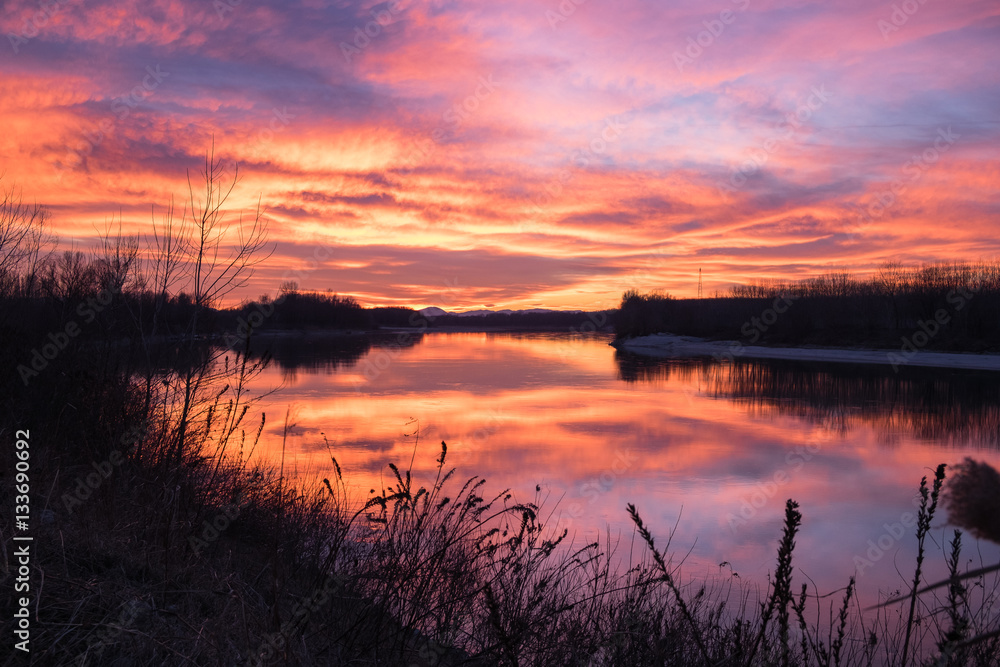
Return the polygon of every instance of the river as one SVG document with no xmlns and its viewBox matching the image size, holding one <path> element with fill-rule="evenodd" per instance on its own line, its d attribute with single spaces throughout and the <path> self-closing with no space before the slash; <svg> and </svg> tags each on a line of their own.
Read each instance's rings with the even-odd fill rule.
<svg viewBox="0 0 1000 667">
<path fill-rule="evenodd" d="M 625 506 L 633 502 L 661 545 L 676 525 L 670 549 L 688 579 L 739 576 L 744 583 L 765 584 L 774 567 L 786 498 L 797 500 L 804 518 L 795 553 L 796 586 L 811 579 L 821 593 L 835 591 L 856 574 L 862 603 L 874 603 L 882 593 L 905 589 L 912 576 L 916 545 L 911 517 L 919 481 L 940 463 L 956 464 L 968 456 L 1000 466 L 1000 373 L 791 362 L 652 359 L 618 352 L 608 345 L 610 336 L 554 333 L 426 333 L 357 338 L 287 337 L 273 341 L 274 362 L 253 384 L 254 391 L 275 390 L 258 404 L 269 417 L 257 455 L 277 464 L 284 448 L 285 469 L 301 479 L 331 475 L 333 453 L 358 500 L 392 482 L 387 463 L 410 468 L 418 482 L 431 484 L 442 440 L 459 478 L 486 477 L 490 491 L 510 488 L 519 501 L 537 501 L 550 528 L 568 529 L 576 544 L 612 536 L 620 558 L 636 558 L 639 549 Z M 943 508 L 934 520 L 927 577 L 943 577 L 946 542 L 952 534 Z M 1000 561 L 998 546 L 965 535 L 965 566 L 972 568 Z M 283 439 L 285 414 L 293 426 Z"/>
</svg>

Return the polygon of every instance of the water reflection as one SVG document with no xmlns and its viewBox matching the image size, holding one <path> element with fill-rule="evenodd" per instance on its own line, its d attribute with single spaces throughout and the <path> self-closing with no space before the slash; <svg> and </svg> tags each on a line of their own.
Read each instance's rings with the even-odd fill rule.
<svg viewBox="0 0 1000 667">
<path fill-rule="evenodd" d="M 297 382 L 299 370 L 312 374 L 319 373 L 331 373 L 354 366 L 374 349 L 399 349 L 411 347 L 422 341 L 422 333 L 406 332 L 398 334 L 351 334 L 318 332 L 314 333 L 283 333 L 260 337 L 251 345 L 251 357 L 257 359 L 268 352 L 283 373 L 283 378 L 290 383 Z"/>
<path fill-rule="evenodd" d="M 805 519 L 796 554 L 797 571 L 810 576 L 824 592 L 843 586 L 851 574 L 860 574 L 862 602 L 873 601 L 878 588 L 898 588 L 914 557 L 915 539 L 908 533 L 869 557 L 870 548 L 908 511 L 919 479 L 940 462 L 957 463 L 967 453 L 1000 466 L 996 443 L 1000 380 L 987 375 L 941 371 L 886 373 L 881 369 L 745 361 L 724 367 L 708 361 L 669 361 L 616 354 L 605 335 L 430 333 L 411 340 L 395 334 L 379 341 L 305 344 L 291 339 L 273 350 L 276 363 L 256 382 L 258 391 L 280 386 L 262 405 L 268 414 L 283 414 L 287 405 L 296 405 L 295 427 L 287 441 L 286 468 L 296 466 L 300 474 L 330 475 L 332 450 L 360 502 L 382 484 L 387 463 L 412 464 L 415 477 L 430 481 L 442 439 L 459 477 L 484 476 L 492 489 L 510 488 L 520 500 L 543 498 L 550 528 L 566 528 L 579 542 L 601 536 L 608 528 L 632 540 L 625 504 L 635 503 L 646 521 L 662 537 L 681 518 L 672 544 L 687 556 L 685 575 L 719 573 L 719 562 L 729 561 L 744 581 L 763 583 L 773 566 L 785 498 L 799 500 Z M 269 421 L 260 450 L 274 461 L 281 453 L 282 425 Z M 987 563 L 1000 559 L 996 548 L 967 538 L 968 554 Z M 931 557 L 927 577 L 943 574 L 943 557 Z"/>
<path fill-rule="evenodd" d="M 693 360 L 658 359 L 616 351 L 620 379 L 632 383 L 667 382 L 672 375 L 687 382 L 695 373 L 707 396 L 729 399 L 746 406 L 754 417 L 785 415 L 847 427 L 863 423 L 879 430 L 885 444 L 899 444 L 899 435 L 906 434 L 924 441 L 960 448 L 1000 447 L 1000 374 L 976 371 L 904 367 L 895 373 L 889 366 L 738 359 L 733 363 L 718 363 L 711 359 Z"/>
</svg>

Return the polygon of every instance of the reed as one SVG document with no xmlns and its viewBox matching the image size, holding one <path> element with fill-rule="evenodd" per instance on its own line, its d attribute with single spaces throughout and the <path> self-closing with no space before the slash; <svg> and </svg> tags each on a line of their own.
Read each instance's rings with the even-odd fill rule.
<svg viewBox="0 0 1000 667">
<path fill-rule="evenodd" d="M 953 536 L 947 581 L 924 584 L 924 546 L 942 492 L 953 523 L 987 539 L 997 539 L 997 472 L 987 465 L 966 460 L 945 489 L 942 465 L 930 489 L 923 480 L 918 560 L 906 594 L 867 612 L 857 608 L 857 582 L 849 580 L 835 614 L 831 593 L 795 587 L 794 543 L 804 517 L 789 498 L 773 576 L 762 594 L 721 566 L 717 576 L 685 580 L 668 536 L 662 549 L 634 505 L 626 506 L 642 546 L 637 555 L 620 537 L 580 545 L 548 526 L 555 511 L 539 493 L 524 499 L 450 466 L 447 444 L 433 450 L 437 465 L 430 479 L 417 479 L 412 466 L 391 465 L 388 485 L 356 498 L 332 445 L 329 475 L 320 483 L 293 483 L 283 469 L 253 463 L 253 453 L 269 418 L 257 414 L 247 387 L 270 359 L 255 352 L 249 331 L 237 350 L 200 345 L 200 331 L 209 331 L 215 287 L 210 259 L 187 295 L 165 293 L 191 245 L 175 237 L 170 214 L 150 250 L 159 256 L 145 277 L 132 273 L 139 245 L 119 236 L 93 264 L 74 253 L 37 262 L 28 248 L 22 272 L 0 269 L 0 357 L 10 369 L 30 357 L 33 342 L 64 326 L 74 304 L 108 286 L 132 285 L 105 309 L 92 328 L 27 385 L 15 376 L 0 376 L 4 436 L 30 422 L 33 443 L 31 466 L 39 516 L 34 516 L 32 664 L 45 665 L 507 665 L 513 666 L 712 665 L 722 666 L 927 664 L 993 666 L 1000 651 L 998 565 L 961 571 L 963 539 Z M 207 200 L 199 207 L 202 232 L 222 221 L 212 218 L 225 194 L 215 183 L 217 164 L 206 162 Z M 73 495 L 76 482 L 113 457 L 118 462 L 84 498 Z M 237 265 L 244 276 L 263 237 L 255 222 Z M 0 504 L 14 506 L 11 485 L 0 485 Z M 892 616 L 897 602 L 909 602 L 908 613 Z M 12 637 L 13 617 L 3 619 L 5 636 Z M 4 546 L 11 546 L 9 524 L 2 524 Z M 0 664 L 21 664 L 9 651 Z M 4 560 L 2 575 L 12 576 L 12 563 Z M 427 455 L 415 441 L 413 457 Z M 288 412 L 284 432 L 295 422 Z"/>
<path fill-rule="evenodd" d="M 294 486 L 279 470 L 250 465 L 235 445 L 223 463 L 213 457 L 223 434 L 251 449 L 261 422 L 233 432 L 242 405 L 208 394 L 203 423 L 187 432 L 200 434 L 204 455 L 191 451 L 182 469 L 170 468 L 176 448 L 156 444 L 158 437 L 172 443 L 173 431 L 160 424 L 145 437 L 142 456 L 129 458 L 120 484 L 80 507 L 71 519 L 61 516 L 38 537 L 47 581 L 39 603 L 47 618 L 39 626 L 37 664 L 109 664 L 127 659 L 157 664 L 562 665 L 869 665 L 915 663 L 990 665 L 997 638 L 967 641 L 997 628 L 996 590 L 982 573 L 971 578 L 960 572 L 962 540 L 953 536 L 948 558 L 952 581 L 939 608 L 939 636 L 933 642 L 917 641 L 907 614 L 894 626 L 888 605 L 867 614 L 852 609 L 857 583 L 851 578 L 836 609 L 830 601 L 828 622 L 819 622 L 827 594 L 795 586 L 794 550 L 803 517 L 796 502 L 788 500 L 771 582 L 762 599 L 733 576 L 684 581 L 668 538 L 663 550 L 634 505 L 627 508 L 646 553 L 619 565 L 620 544 L 610 536 L 602 543 L 571 545 L 566 534 L 550 534 L 544 498 L 520 501 L 508 490 L 487 493 L 488 483 L 477 477 L 459 479 L 443 442 L 437 451 L 435 474 L 423 481 L 408 468 L 391 466 L 388 484 L 356 499 L 331 445 L 330 476 L 315 486 Z M 938 477 L 932 487 L 923 482 L 927 502 L 919 532 L 927 536 L 941 485 Z M 215 536 L 204 536 L 202 527 L 235 505 L 240 509 Z M 979 605 L 972 605 L 969 586 L 984 593 Z M 911 585 L 906 602 L 927 592 Z M 912 582 L 921 581 L 922 558 Z"/>
</svg>

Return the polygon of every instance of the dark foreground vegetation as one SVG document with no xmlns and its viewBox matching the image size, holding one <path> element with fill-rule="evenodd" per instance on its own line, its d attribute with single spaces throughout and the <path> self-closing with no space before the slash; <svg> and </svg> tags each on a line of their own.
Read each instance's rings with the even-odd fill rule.
<svg viewBox="0 0 1000 667">
<path fill-rule="evenodd" d="M 209 158 L 204 201 L 191 200 L 184 224 L 166 219 L 140 253 L 141 240 L 108 234 L 104 251 L 93 257 L 44 256 L 40 212 L 8 198 L 0 218 L 0 343 L 3 440 L 27 442 L 23 458 L 5 443 L 6 471 L 27 460 L 23 491 L 6 472 L 1 490 L 4 586 L 19 578 L 13 536 L 32 535 L 27 597 L 30 653 L 4 650 L 4 664 L 71 665 L 754 665 L 997 664 L 996 588 L 986 573 L 960 580 L 960 537 L 953 538 L 952 585 L 862 615 L 852 579 L 841 592 L 812 591 L 793 574 L 794 540 L 803 516 L 789 500 L 773 575 L 766 591 L 747 589 L 731 576 L 698 583 L 679 579 L 679 561 L 657 543 L 635 507 L 628 507 L 647 555 L 620 569 L 614 543 L 573 545 L 546 530 L 537 498 L 529 502 L 450 469 L 446 444 L 440 444 L 436 477 L 422 481 L 391 465 L 391 484 L 361 499 L 351 498 L 333 449 L 328 478 L 311 488 L 291 483 L 280 468 L 253 465 L 250 456 L 269 418 L 257 414 L 245 387 L 270 361 L 250 334 L 233 347 L 200 345 L 198 340 L 211 324 L 210 303 L 246 279 L 265 247 L 259 216 L 243 226 L 227 223 L 221 212 L 226 193 Z M 923 481 L 918 538 L 922 546 L 943 491 L 943 467 L 930 485 Z M 5 642 L 15 644 L 20 603 L 9 597 L 3 622 Z M 12 525 L 16 494 L 30 495 L 28 528 Z M 910 590 L 922 584 L 923 547 Z"/>
<path fill-rule="evenodd" d="M 736 340 L 749 344 L 857 346 L 958 351 L 1000 351 L 1000 261 L 934 263 L 911 269 L 896 263 L 886 263 L 868 278 L 841 272 L 793 283 L 765 282 L 731 287 L 729 295 L 700 299 L 675 299 L 664 293 L 641 294 L 633 290 L 625 293 L 614 325 L 618 337 L 631 337 L 663 332 L 715 339 Z"/>
</svg>

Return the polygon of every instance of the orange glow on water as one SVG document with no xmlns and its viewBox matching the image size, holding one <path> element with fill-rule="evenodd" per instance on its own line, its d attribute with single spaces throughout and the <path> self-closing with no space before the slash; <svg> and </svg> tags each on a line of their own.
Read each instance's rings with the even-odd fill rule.
<svg viewBox="0 0 1000 667">
<path fill-rule="evenodd" d="M 356 500 L 393 482 L 387 463 L 406 469 L 412 457 L 414 478 L 423 485 L 432 482 L 442 439 L 448 443 L 448 461 L 461 479 L 475 474 L 488 479 L 488 490 L 510 489 L 520 501 L 533 500 L 538 484 L 551 527 L 566 527 L 580 541 L 600 537 L 607 528 L 631 535 L 624 505 L 634 502 L 647 522 L 663 534 L 682 516 L 675 541 L 693 550 L 687 566 L 694 572 L 717 571 L 717 563 L 727 559 L 742 576 L 763 578 L 772 565 L 786 498 L 798 500 L 804 516 L 798 568 L 832 589 L 843 585 L 873 540 L 908 510 L 919 480 L 941 462 L 956 463 L 967 454 L 1000 465 L 996 444 L 980 442 L 1000 405 L 978 416 L 957 414 L 955 427 L 944 409 L 935 427 L 918 418 L 920 408 L 898 405 L 892 414 L 858 396 L 862 411 L 836 404 L 806 408 L 795 395 L 771 399 L 752 376 L 734 376 L 724 367 L 688 363 L 646 371 L 629 382 L 605 336 L 582 339 L 557 334 L 520 336 L 454 333 L 426 335 L 412 347 L 377 346 L 333 372 L 272 367 L 257 384 L 263 388 L 286 383 L 266 404 L 269 423 L 258 455 L 275 462 L 280 454 L 283 413 L 291 405 L 296 426 L 287 442 L 286 465 L 303 478 L 331 475 L 330 452 L 336 457 Z M 846 396 L 834 382 L 852 382 L 804 372 L 814 396 Z M 883 584 L 899 586 L 890 557 L 863 569 L 861 575 Z M 911 535 L 892 547 L 901 561 L 912 557 Z M 323 354 L 305 342 L 297 345 L 306 358 Z M 953 430 L 970 421 L 983 425 L 979 431 Z M 754 398 L 736 398 L 743 391 L 755 391 Z"/>
</svg>

